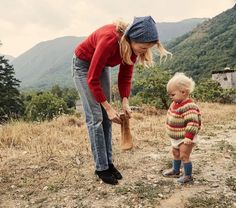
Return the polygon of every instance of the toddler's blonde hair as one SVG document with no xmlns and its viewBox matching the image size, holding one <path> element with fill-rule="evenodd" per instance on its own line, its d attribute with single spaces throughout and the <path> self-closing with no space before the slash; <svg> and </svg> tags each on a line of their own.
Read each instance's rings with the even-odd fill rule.
<svg viewBox="0 0 236 208">
<path fill-rule="evenodd" d="M 171 90 L 170 89 L 170 87 L 174 87 L 176 89 L 181 90 L 179 91 L 183 90 L 187 91 L 189 94 L 193 92 L 195 87 L 195 83 L 191 77 L 187 77 L 184 73 L 176 73 L 169 81 L 167 84 L 167 91 Z"/>
<path fill-rule="evenodd" d="M 126 36 L 124 35 L 125 31 L 128 26 L 129 25 L 125 22 L 121 20 L 118 20 L 115 22 L 114 23 L 116 27 L 116 31 L 120 34 L 121 38 L 119 42 L 120 49 L 120 53 L 124 63 L 131 65 L 133 65 L 134 64 L 131 59 L 132 51 L 131 47 L 130 42 Z M 153 64 L 153 57 L 152 53 L 151 48 L 149 48 L 146 53 L 143 54 L 138 56 L 138 59 L 141 64 L 145 66 L 152 66 Z M 171 55 L 172 57 L 172 53 L 168 52 L 163 46 L 160 41 L 156 41 L 152 43 L 155 43 L 160 54 L 160 62 L 164 56 L 164 61 L 166 60 L 168 55 Z"/>
</svg>

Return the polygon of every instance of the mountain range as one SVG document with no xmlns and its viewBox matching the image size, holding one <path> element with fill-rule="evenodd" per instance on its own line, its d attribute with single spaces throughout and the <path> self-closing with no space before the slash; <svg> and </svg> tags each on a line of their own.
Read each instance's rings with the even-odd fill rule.
<svg viewBox="0 0 236 208">
<path fill-rule="evenodd" d="M 14 59 L 11 63 L 14 67 L 16 74 L 16 78 L 21 81 L 21 90 L 37 89 L 35 90 L 44 89 L 48 89 L 57 84 L 63 87 L 73 87 L 74 85 L 71 76 L 71 61 L 73 54 L 74 49 L 78 43 L 79 43 L 86 37 L 65 36 L 67 37 L 60 37 L 53 40 L 44 41 L 39 43 L 24 53 Z M 157 26 L 159 29 L 159 35 L 162 42 L 166 42 L 174 39 L 190 31 L 206 20 L 206 18 L 198 18 L 194 19 L 188 19 L 183 21 L 172 23 L 158 23 Z"/>
</svg>

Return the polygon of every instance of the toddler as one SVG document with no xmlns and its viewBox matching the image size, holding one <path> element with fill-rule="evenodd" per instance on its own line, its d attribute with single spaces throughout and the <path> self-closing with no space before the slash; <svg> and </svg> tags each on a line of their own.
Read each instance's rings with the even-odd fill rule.
<svg viewBox="0 0 236 208">
<path fill-rule="evenodd" d="M 170 106 L 167 113 L 167 117 L 166 126 L 167 134 L 171 141 L 173 157 L 173 165 L 172 169 L 163 171 L 163 176 L 168 177 L 178 177 L 177 182 L 181 183 L 185 183 L 193 181 L 192 172 L 192 163 L 190 159 L 190 155 L 194 146 L 197 141 L 197 135 L 200 129 L 201 123 L 201 117 L 199 108 L 190 97 L 190 93 L 192 93 L 194 89 L 195 84 L 193 80 L 182 73 L 176 73 L 169 81 L 167 85 L 167 91 L 169 96 L 173 101 Z M 184 174 L 183 176 L 179 177 L 180 173 L 181 161 L 183 162 Z"/>
</svg>

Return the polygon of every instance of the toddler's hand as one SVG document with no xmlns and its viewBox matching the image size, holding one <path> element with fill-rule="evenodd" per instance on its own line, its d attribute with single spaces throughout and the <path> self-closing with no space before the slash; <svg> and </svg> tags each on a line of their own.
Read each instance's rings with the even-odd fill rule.
<svg viewBox="0 0 236 208">
<path fill-rule="evenodd" d="M 191 144 L 192 142 L 192 140 L 188 138 L 184 138 L 183 142 L 185 143 L 183 144 Z"/>
</svg>

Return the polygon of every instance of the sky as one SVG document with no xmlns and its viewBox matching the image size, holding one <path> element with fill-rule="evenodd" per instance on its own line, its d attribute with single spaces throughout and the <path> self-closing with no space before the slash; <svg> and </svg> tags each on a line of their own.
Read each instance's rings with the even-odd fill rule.
<svg viewBox="0 0 236 208">
<path fill-rule="evenodd" d="M 102 25 L 113 22 L 118 19 L 123 19 L 124 21 L 131 22 L 135 16 L 143 16 L 150 15 L 154 18 L 156 22 L 175 22 L 190 18 L 211 18 L 228 9 L 232 8 L 236 2 L 236 0 L 149 0 L 121 0 L 117 1 L 111 0 L 0 0 L 0 40 L 2 44 L 0 47 L 0 54 L 10 55 L 16 57 L 28 50 L 40 42 L 54 39 L 59 37 L 68 36 L 86 36 Z"/>
</svg>

